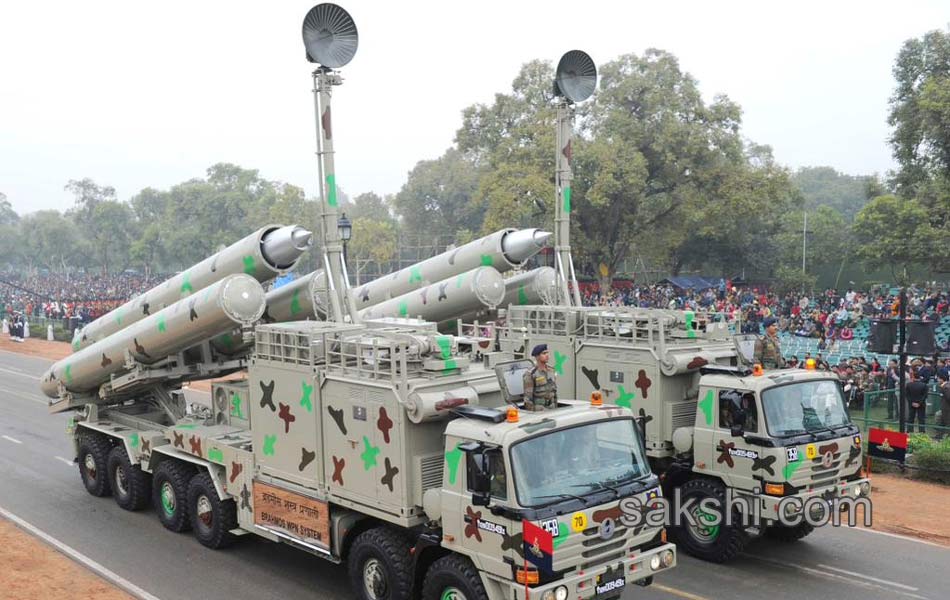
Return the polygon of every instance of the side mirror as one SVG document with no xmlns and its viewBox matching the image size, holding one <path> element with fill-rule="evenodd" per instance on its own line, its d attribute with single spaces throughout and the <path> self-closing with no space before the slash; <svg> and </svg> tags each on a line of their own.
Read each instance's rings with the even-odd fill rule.
<svg viewBox="0 0 950 600">
<path fill-rule="evenodd" d="M 730 431 L 732 437 L 742 437 L 744 433 L 743 425 L 739 424 L 735 424 L 731 426 Z"/>
</svg>

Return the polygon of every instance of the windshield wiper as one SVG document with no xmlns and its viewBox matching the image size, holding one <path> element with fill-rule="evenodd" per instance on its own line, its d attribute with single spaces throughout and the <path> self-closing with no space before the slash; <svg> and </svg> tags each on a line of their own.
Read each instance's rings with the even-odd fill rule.
<svg viewBox="0 0 950 600">
<path fill-rule="evenodd" d="M 615 497 L 619 498 L 621 494 L 619 489 L 615 487 L 604 482 L 593 482 L 585 484 L 574 484 L 569 487 L 588 487 L 592 488 L 591 492 L 597 489 L 607 489 L 615 493 Z"/>
<path fill-rule="evenodd" d="M 536 496 L 537 499 L 550 498 L 561 500 L 569 498 L 570 499 L 574 499 L 582 502 L 586 507 L 588 504 L 587 499 L 581 496 L 565 493 L 556 494 Z M 553 501 L 540 505 L 541 506 L 547 506 L 554 503 Z"/>
</svg>

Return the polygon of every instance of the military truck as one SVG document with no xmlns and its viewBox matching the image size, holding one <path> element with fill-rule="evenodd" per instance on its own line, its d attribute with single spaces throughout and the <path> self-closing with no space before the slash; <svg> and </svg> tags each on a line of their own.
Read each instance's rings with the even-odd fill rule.
<svg viewBox="0 0 950 600">
<path fill-rule="evenodd" d="M 544 414 L 517 411 L 518 393 L 505 382 L 520 382 L 525 361 L 501 362 L 488 369 L 457 353 L 457 340 L 424 326 L 296 322 L 256 327 L 254 352 L 246 379 L 213 384 L 211 409 L 189 411 L 182 400 L 160 403 L 148 393 L 137 395 L 122 389 L 121 404 L 102 397 L 79 408 L 70 430 L 84 486 L 95 497 L 112 494 L 120 507 L 134 511 L 154 503 L 160 523 L 173 532 L 191 530 L 202 545 L 220 549 L 247 532 L 347 565 L 355 595 L 361 598 L 511 598 L 527 589 L 529 598 L 612 597 L 598 589 L 620 592 L 629 583 L 649 584 L 653 575 L 675 565 L 675 550 L 656 526 L 623 527 L 619 506 L 626 497 L 646 502 L 657 494 L 659 483 L 645 458 L 632 411 L 567 400 Z M 527 519 L 553 533 L 553 569 L 549 573 L 525 563 L 522 524 Z"/>
<path fill-rule="evenodd" d="M 814 529 L 808 522 L 792 525 L 779 521 L 780 501 L 796 497 L 804 508 L 809 499 L 866 498 L 871 488 L 861 466 L 861 438 L 858 427 L 851 422 L 835 376 L 801 369 L 765 371 L 749 367 L 724 315 L 654 309 L 536 306 L 511 306 L 497 333 L 500 349 L 522 356 L 537 344 L 547 343 L 557 375 L 559 395 L 582 398 L 598 391 L 606 403 L 635 411 L 641 425 L 648 459 L 660 475 L 667 498 L 680 494 L 682 499 L 727 498 L 727 492 L 747 500 L 761 511 L 764 526 L 717 525 L 697 505 L 694 520 L 669 529 L 679 548 L 699 558 L 719 562 L 734 558 L 751 538 L 761 533 L 784 540 L 799 540 Z M 788 521 L 798 521 L 792 501 L 781 503 Z"/>
<path fill-rule="evenodd" d="M 355 596 L 365 599 L 511 599 L 617 598 L 630 584 L 649 585 L 654 575 L 675 566 L 677 555 L 662 526 L 643 519 L 628 522 L 620 504 L 630 502 L 645 512 L 661 498 L 658 478 L 652 473 L 632 411 L 598 402 L 563 401 L 544 413 L 519 411 L 524 371 L 531 365 L 499 352 L 486 352 L 490 339 L 441 335 L 434 322 L 384 315 L 370 321 L 358 303 L 372 302 L 349 288 L 340 246 L 330 118 L 330 88 L 343 80 L 333 69 L 347 63 L 356 50 L 356 30 L 347 12 L 334 4 L 319 4 L 308 13 L 302 30 L 308 59 L 320 66 L 313 72 L 321 188 L 320 238 L 326 286 L 301 299 L 316 275 L 286 291 L 263 292 L 264 272 L 255 269 L 258 238 L 183 273 L 181 277 L 128 303 L 137 318 L 110 313 L 85 340 L 80 336 L 73 355 L 56 362 L 40 381 L 53 412 L 74 412 L 69 428 L 82 482 L 92 496 L 112 495 L 121 509 L 138 510 L 152 504 L 162 525 L 174 533 L 192 530 L 199 543 L 215 550 L 251 533 L 346 565 Z M 373 285 L 373 295 L 387 296 L 418 289 L 421 306 L 447 298 L 427 296 L 419 268 L 397 286 Z M 497 246 L 511 263 L 512 245 L 536 245 L 544 233 L 515 234 L 507 247 L 501 233 L 480 251 L 483 271 Z M 182 383 L 230 374 L 232 379 L 212 383 L 210 406 L 185 401 Z M 285 269 L 284 250 L 295 262 L 307 233 L 290 228 L 274 242 L 282 257 L 271 270 Z M 300 312 L 302 305 L 322 307 L 328 321 L 261 322 Z M 463 249 L 433 267 L 442 274 L 469 253 Z M 462 291 L 465 273 L 452 281 Z M 459 300 L 457 310 L 472 310 Z"/>
</svg>

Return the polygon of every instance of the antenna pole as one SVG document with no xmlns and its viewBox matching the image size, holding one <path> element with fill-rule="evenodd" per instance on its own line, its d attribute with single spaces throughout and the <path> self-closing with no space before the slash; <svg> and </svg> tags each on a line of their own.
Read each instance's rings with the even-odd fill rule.
<svg viewBox="0 0 950 600">
<path fill-rule="evenodd" d="M 572 197 L 572 141 L 574 108 L 566 99 L 560 99 L 557 108 L 556 178 L 555 227 L 555 249 L 556 257 L 555 266 L 557 273 L 561 298 L 566 305 L 582 306 L 579 289 L 573 269 L 570 244 L 570 217 Z"/>
<path fill-rule="evenodd" d="M 321 229 L 325 262 L 329 269 L 328 295 L 331 307 L 331 315 L 334 321 L 343 323 L 347 316 L 351 322 L 359 322 L 359 318 L 349 290 L 349 286 L 343 275 L 342 246 L 338 226 L 338 203 L 335 176 L 332 134 L 331 108 L 332 86 L 343 84 L 340 75 L 327 68 L 319 68 L 313 72 L 314 95 L 319 183 L 321 203 Z"/>
</svg>

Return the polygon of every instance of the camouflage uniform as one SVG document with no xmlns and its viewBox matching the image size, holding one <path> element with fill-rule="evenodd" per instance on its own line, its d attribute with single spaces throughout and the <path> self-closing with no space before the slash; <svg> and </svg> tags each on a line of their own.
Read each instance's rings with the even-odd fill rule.
<svg viewBox="0 0 950 600">
<path fill-rule="evenodd" d="M 782 355 L 778 338 L 766 335 L 756 341 L 754 355 L 754 362 L 760 364 L 766 369 L 785 368 L 785 360 Z"/>
<path fill-rule="evenodd" d="M 549 408 L 554 408 L 557 403 L 557 387 L 553 369 L 536 366 L 524 374 L 524 410 L 539 411 Z"/>
</svg>

